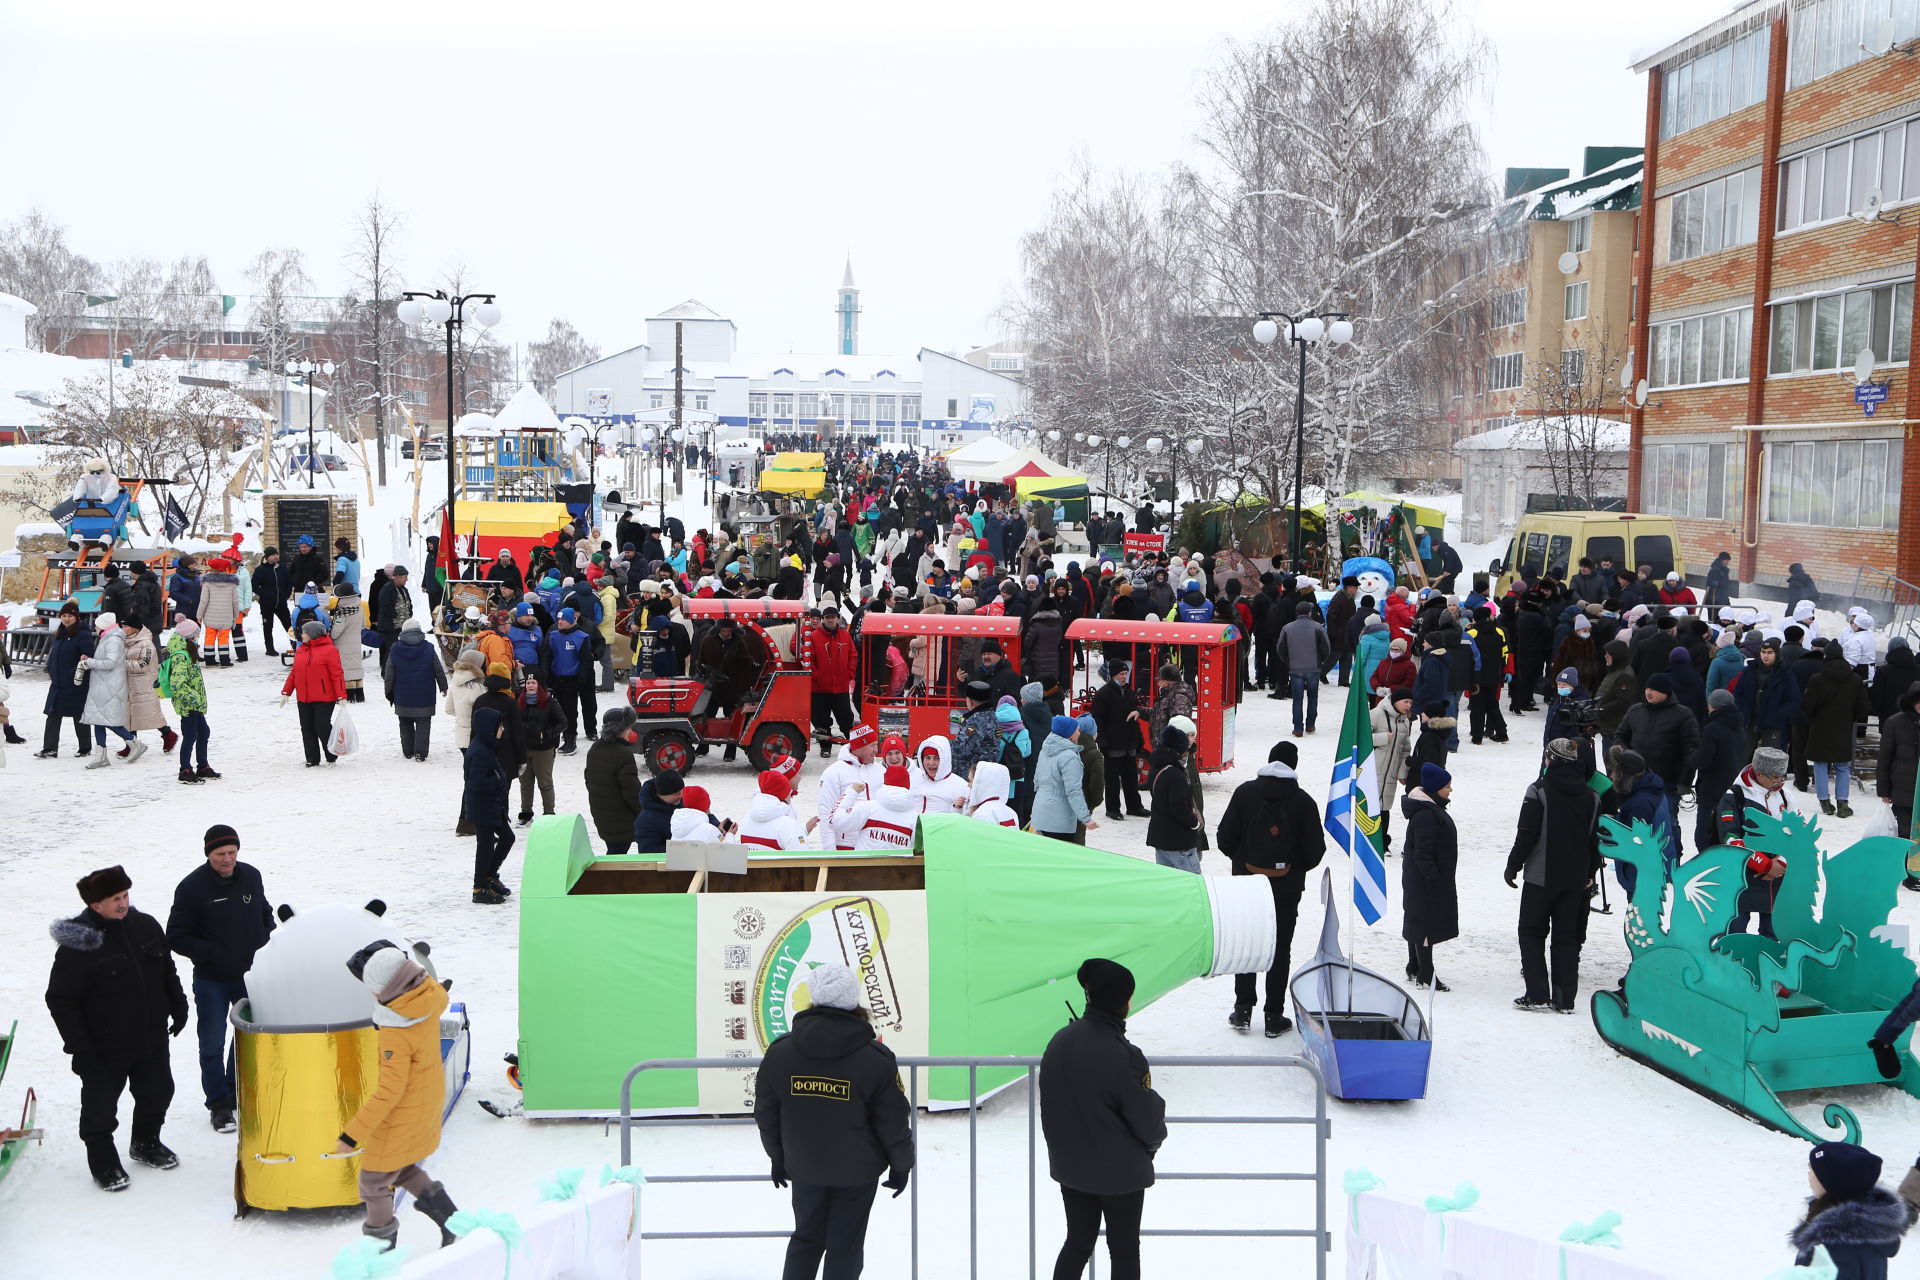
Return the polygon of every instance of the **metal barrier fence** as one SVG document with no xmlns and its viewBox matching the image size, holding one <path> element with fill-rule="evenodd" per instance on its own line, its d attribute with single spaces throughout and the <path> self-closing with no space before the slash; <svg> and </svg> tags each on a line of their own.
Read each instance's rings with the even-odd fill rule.
<svg viewBox="0 0 1920 1280">
<path fill-rule="evenodd" d="M 1330 1134 L 1325 1083 L 1315 1063 L 1296 1056 L 1177 1056 L 1152 1058 L 1152 1067 L 1298 1068 L 1307 1072 L 1314 1083 L 1315 1106 L 1311 1116 L 1167 1115 L 1168 1125 L 1313 1125 L 1315 1165 L 1311 1171 L 1240 1172 L 1155 1170 L 1156 1181 L 1314 1182 L 1314 1227 L 1141 1228 L 1141 1237 L 1311 1238 L 1315 1243 L 1315 1277 L 1325 1280 L 1332 1239 L 1327 1227 L 1326 1146 Z M 971 1102 L 968 1106 L 968 1275 L 977 1279 L 979 1272 L 978 1116 L 983 1103 L 978 1090 L 979 1069 L 1021 1069 L 1027 1095 L 1027 1249 L 1030 1280 L 1039 1276 L 1037 1252 L 1037 1057 L 1006 1057 L 901 1057 L 896 1062 L 909 1072 L 908 1089 L 916 1154 L 920 1151 L 920 1073 L 923 1068 L 967 1068 Z M 758 1069 L 760 1058 L 685 1058 L 642 1061 L 629 1070 L 622 1082 L 619 1126 L 621 1164 L 632 1164 L 631 1133 L 634 1126 L 753 1126 L 752 1116 L 635 1117 L 632 1113 L 633 1082 L 644 1071 L 685 1069 Z M 647 1240 L 770 1239 L 790 1237 L 791 1230 L 646 1231 L 643 1206 L 641 1238 Z M 767 1173 L 663 1175 L 647 1170 L 649 1185 L 763 1183 Z M 919 1176 L 909 1180 L 911 1276 L 920 1275 Z"/>
</svg>

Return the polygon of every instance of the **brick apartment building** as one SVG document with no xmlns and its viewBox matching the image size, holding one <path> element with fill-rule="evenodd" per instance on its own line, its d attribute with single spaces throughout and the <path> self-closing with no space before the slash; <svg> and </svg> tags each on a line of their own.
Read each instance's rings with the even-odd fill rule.
<svg viewBox="0 0 1920 1280">
<path fill-rule="evenodd" d="M 1413 481 L 1461 484 L 1464 478 L 1458 448 L 1462 442 L 1544 412 L 1540 376 L 1581 384 L 1607 376 L 1603 363 L 1618 368 L 1628 345 L 1634 237 L 1641 192 L 1641 160 L 1639 147 L 1588 147 L 1579 174 L 1564 168 L 1507 168 L 1501 200 L 1485 213 L 1484 233 L 1470 236 L 1467 247 L 1441 268 L 1435 288 L 1469 285 L 1485 297 L 1484 307 L 1459 314 L 1438 369 L 1430 447 L 1403 462 Z M 1485 505 L 1467 494 L 1469 510 Z"/>
<path fill-rule="evenodd" d="M 1696 579 L 1719 550 L 1732 552 L 1740 581 L 1778 588 L 1791 562 L 1802 562 L 1828 595 L 1885 597 L 1889 574 L 1920 583 L 1920 539 L 1899 534 L 1920 527 L 1920 443 L 1909 443 L 1920 414 L 1920 388 L 1914 381 L 1913 292 L 1920 233 L 1920 11 L 1900 0 L 1762 0 L 1746 4 L 1636 65 L 1648 74 L 1645 179 L 1651 198 L 1638 229 L 1633 366 L 1651 387 L 1648 402 L 1633 414 L 1628 501 L 1635 510 L 1675 515 L 1686 560 Z M 1857 387 L 1854 366 L 1863 348 L 1874 353 L 1870 387 Z"/>
</svg>

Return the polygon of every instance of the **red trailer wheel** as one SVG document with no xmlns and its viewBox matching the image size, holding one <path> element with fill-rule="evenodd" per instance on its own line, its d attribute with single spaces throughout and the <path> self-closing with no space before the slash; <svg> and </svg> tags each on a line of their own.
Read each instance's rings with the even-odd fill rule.
<svg viewBox="0 0 1920 1280">
<path fill-rule="evenodd" d="M 690 767 L 694 758 L 693 743 L 689 735 L 677 730 L 659 730 L 648 736 L 641 752 L 649 771 L 656 775 L 669 769 L 685 773 Z"/>
<path fill-rule="evenodd" d="M 799 726 L 782 722 L 762 726 L 754 735 L 748 747 L 749 762 L 756 771 L 763 771 L 775 768 L 781 760 L 794 756 L 804 757 L 807 739 L 805 732 Z"/>
</svg>

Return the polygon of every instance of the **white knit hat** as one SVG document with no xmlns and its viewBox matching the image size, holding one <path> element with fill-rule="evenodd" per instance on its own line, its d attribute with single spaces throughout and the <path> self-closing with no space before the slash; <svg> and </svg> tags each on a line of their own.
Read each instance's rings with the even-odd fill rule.
<svg viewBox="0 0 1920 1280">
<path fill-rule="evenodd" d="M 830 963 L 817 966 L 808 973 L 808 985 L 812 1006 L 827 1007 L 850 1011 L 859 1007 L 859 987 L 850 969 L 844 965 Z"/>
</svg>

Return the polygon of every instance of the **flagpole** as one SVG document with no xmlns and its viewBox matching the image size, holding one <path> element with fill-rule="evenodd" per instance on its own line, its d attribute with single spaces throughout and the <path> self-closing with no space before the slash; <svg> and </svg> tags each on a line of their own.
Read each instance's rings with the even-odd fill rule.
<svg viewBox="0 0 1920 1280">
<path fill-rule="evenodd" d="M 1344 949 L 1349 970 L 1348 980 L 1346 986 L 1347 1012 L 1351 1012 L 1354 981 L 1353 972 L 1359 934 L 1356 919 L 1356 901 L 1358 893 L 1356 845 L 1359 803 L 1363 797 L 1359 784 L 1358 747 L 1350 749 L 1350 794 L 1349 821 L 1347 825 L 1347 849 L 1350 885 L 1347 897 L 1348 941 Z M 1350 698 L 1349 712 L 1354 709 Z"/>
</svg>

